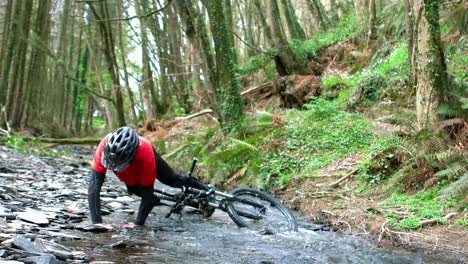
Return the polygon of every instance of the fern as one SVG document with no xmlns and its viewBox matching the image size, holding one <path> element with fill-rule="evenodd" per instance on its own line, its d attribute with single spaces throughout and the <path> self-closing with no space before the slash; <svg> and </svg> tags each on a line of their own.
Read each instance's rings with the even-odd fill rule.
<svg viewBox="0 0 468 264">
<path fill-rule="evenodd" d="M 440 197 L 445 199 L 449 199 L 460 194 L 465 193 L 465 195 L 468 191 L 468 172 L 464 171 L 466 172 L 456 181 L 450 184 L 447 188 L 440 192 Z"/>
<path fill-rule="evenodd" d="M 258 152 L 259 150 L 258 148 L 253 145 L 241 140 L 230 137 L 228 139 L 232 142 L 236 144 L 237 145 L 242 146 L 250 150 L 252 150 Z"/>
</svg>

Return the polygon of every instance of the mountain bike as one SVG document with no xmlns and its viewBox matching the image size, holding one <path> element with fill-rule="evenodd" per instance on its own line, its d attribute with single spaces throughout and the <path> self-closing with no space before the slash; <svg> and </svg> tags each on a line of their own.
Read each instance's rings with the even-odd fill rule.
<svg viewBox="0 0 468 264">
<path fill-rule="evenodd" d="M 181 191 L 175 192 L 164 189 L 155 189 L 155 195 L 161 200 L 160 205 L 169 206 L 170 210 L 166 215 L 166 219 L 173 214 L 177 214 L 181 217 L 184 208 L 188 206 L 195 209 L 206 217 L 210 217 L 216 209 L 226 212 L 233 221 L 240 227 L 246 227 L 255 230 L 270 232 L 297 231 L 297 224 L 295 218 L 287 208 L 282 203 L 272 196 L 256 189 L 248 188 L 238 188 L 228 192 L 219 191 L 210 186 L 210 190 L 201 190 L 189 187 L 183 187 Z M 190 168 L 189 176 L 192 176 L 194 170 L 198 159 L 194 159 Z"/>
</svg>

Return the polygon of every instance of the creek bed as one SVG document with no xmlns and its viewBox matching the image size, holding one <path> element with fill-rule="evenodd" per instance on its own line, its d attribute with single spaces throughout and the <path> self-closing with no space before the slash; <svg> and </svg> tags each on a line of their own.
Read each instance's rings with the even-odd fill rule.
<svg viewBox="0 0 468 264">
<path fill-rule="evenodd" d="M 449 263 L 439 259 L 432 259 L 422 254 L 382 249 L 359 237 L 342 235 L 327 231 L 322 226 L 299 221 L 299 231 L 275 234 L 265 234 L 237 227 L 227 215 L 222 212 L 216 212 L 208 219 L 204 219 L 201 215 L 184 212 L 182 219 L 175 215 L 165 218 L 168 208 L 156 207 L 149 216 L 145 226 L 132 229 L 119 228 L 123 224 L 132 221 L 140 199 L 134 196 L 128 196 L 123 184 L 119 183 L 112 175 L 108 176 L 102 190 L 104 223 L 116 228 L 111 232 L 97 232 L 102 230 L 88 230 L 89 224 L 87 209 L 87 187 L 89 168 L 69 160 L 41 157 L 18 153 L 10 149 L 0 146 L 0 261 L 18 261 L 22 263 L 179 263 L 371 263 Z"/>
</svg>

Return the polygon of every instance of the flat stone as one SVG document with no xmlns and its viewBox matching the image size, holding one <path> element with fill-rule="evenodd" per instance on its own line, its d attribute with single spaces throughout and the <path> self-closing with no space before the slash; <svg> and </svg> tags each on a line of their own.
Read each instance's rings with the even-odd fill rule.
<svg viewBox="0 0 468 264">
<path fill-rule="evenodd" d="M 49 221 L 44 213 L 42 212 L 31 209 L 28 208 L 27 211 L 20 213 L 19 213 L 17 217 L 25 221 L 41 225 L 45 225 L 49 224 Z"/>
</svg>

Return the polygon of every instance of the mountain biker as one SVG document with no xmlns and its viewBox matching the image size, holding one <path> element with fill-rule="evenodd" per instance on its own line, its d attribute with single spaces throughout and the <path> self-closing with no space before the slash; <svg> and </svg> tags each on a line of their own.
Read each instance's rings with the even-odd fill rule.
<svg viewBox="0 0 468 264">
<path fill-rule="evenodd" d="M 105 178 L 106 170 L 112 170 L 120 181 L 126 185 L 129 194 L 134 194 L 142 198 L 139 207 L 135 223 L 131 223 L 126 227 L 132 227 L 136 225 L 144 225 L 147 217 L 154 206 L 159 204 L 159 200 L 154 194 L 154 183 L 156 179 L 165 184 L 174 187 L 181 188 L 182 186 L 195 188 L 209 191 L 209 187 L 197 181 L 194 177 L 177 174 L 172 169 L 161 157 L 156 151 L 150 142 L 136 133 L 136 131 L 129 127 L 121 127 L 104 137 L 97 148 L 94 155 L 90 180 L 88 188 L 88 202 L 92 224 L 102 223 L 100 203 L 100 192 Z"/>
</svg>

